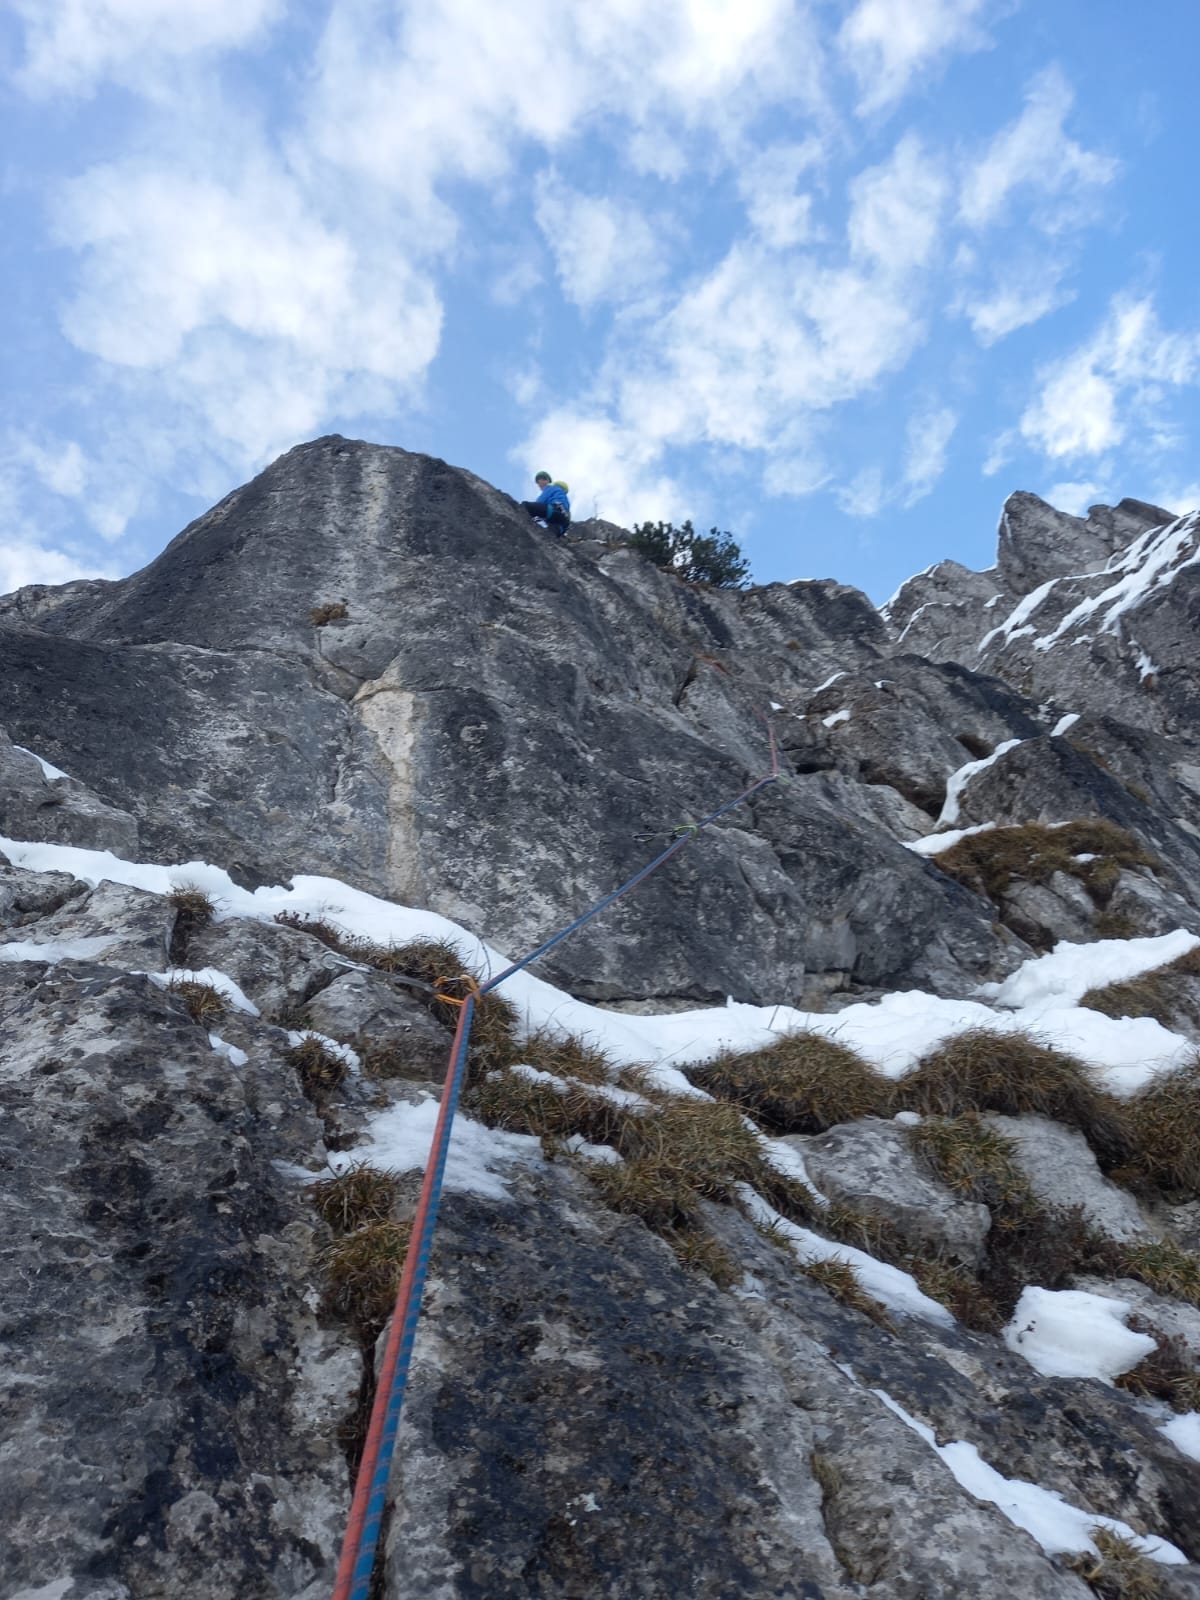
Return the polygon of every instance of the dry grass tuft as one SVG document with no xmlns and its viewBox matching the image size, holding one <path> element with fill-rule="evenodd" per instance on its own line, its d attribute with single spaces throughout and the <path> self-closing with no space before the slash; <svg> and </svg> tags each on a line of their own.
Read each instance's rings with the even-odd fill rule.
<svg viewBox="0 0 1200 1600">
<path fill-rule="evenodd" d="M 572 1035 L 559 1035 L 546 1028 L 533 1031 L 520 1047 L 522 1062 L 560 1077 L 585 1083 L 604 1084 L 612 1082 L 615 1074 L 604 1052 L 581 1037 Z"/>
<path fill-rule="evenodd" d="M 681 1231 L 675 1230 L 667 1232 L 664 1237 L 684 1267 L 705 1274 L 719 1289 L 729 1289 L 742 1280 L 742 1271 L 724 1246 L 709 1233 L 699 1229 Z"/>
<path fill-rule="evenodd" d="M 1130 1017 L 1151 1017 L 1166 1026 L 1171 1026 L 1174 1008 L 1170 996 L 1158 974 L 1152 972 L 1133 979 L 1113 983 L 1086 991 L 1078 1004 L 1115 1019 Z"/>
<path fill-rule="evenodd" d="M 1011 1212 L 1032 1209 L 1033 1195 L 1016 1159 L 1016 1148 L 1012 1141 L 988 1126 L 976 1112 L 969 1112 L 957 1118 L 928 1117 L 908 1131 L 909 1140 L 935 1175 L 954 1193 L 992 1208 Z"/>
<path fill-rule="evenodd" d="M 287 1052 L 289 1063 L 296 1072 L 304 1095 L 317 1109 L 322 1109 L 345 1079 L 348 1070 L 344 1060 L 332 1052 L 318 1039 L 307 1038 Z"/>
<path fill-rule="evenodd" d="M 195 981 L 175 979 L 168 984 L 169 992 L 179 996 L 192 1019 L 203 1027 L 211 1028 L 227 1013 L 228 1004 L 224 996 L 213 986 Z"/>
<path fill-rule="evenodd" d="M 942 1259 L 918 1258 L 911 1263 L 909 1269 L 924 1293 L 946 1307 L 965 1326 L 984 1333 L 998 1333 L 1007 1321 L 999 1306 L 983 1287 L 975 1273 L 966 1265 Z"/>
<path fill-rule="evenodd" d="M 1002 900 L 1015 880 L 1045 884 L 1058 871 L 1074 877 L 1084 885 L 1098 909 L 1105 907 L 1123 868 L 1161 864 L 1133 835 L 1106 819 L 1080 819 L 1055 827 L 1034 823 L 997 829 L 967 837 L 934 858 L 934 865 L 995 903 Z"/>
<path fill-rule="evenodd" d="M 373 1340 L 381 1330 L 393 1308 L 410 1234 L 409 1225 L 381 1219 L 338 1238 L 325 1252 L 324 1260 L 327 1276 L 324 1304 L 329 1313 L 352 1324 L 365 1341 Z"/>
<path fill-rule="evenodd" d="M 589 1093 L 586 1085 L 568 1084 L 565 1089 L 532 1078 L 520 1070 L 505 1070 L 488 1074 L 470 1087 L 467 1100 L 470 1110 L 488 1126 L 557 1141 L 578 1133 L 590 1143 L 632 1148 L 637 1140 L 626 1130 L 626 1123 L 636 1119 L 638 1113 L 606 1096 Z"/>
<path fill-rule="evenodd" d="M 193 935 L 212 922 L 215 911 L 214 903 L 209 895 L 195 884 L 181 883 L 172 890 L 167 899 L 176 913 L 169 944 L 169 959 L 174 966 L 181 967 L 187 965 L 187 951 Z"/>
<path fill-rule="evenodd" d="M 1200 1307 L 1200 1259 L 1172 1241 L 1163 1239 L 1115 1246 L 1112 1251 L 1114 1269 L 1121 1275 L 1136 1278 L 1158 1293 Z"/>
<path fill-rule="evenodd" d="M 1126 1104 L 1126 1114 L 1135 1147 L 1133 1162 L 1138 1171 L 1161 1189 L 1181 1192 L 1189 1196 L 1200 1196 L 1200 1056 L 1179 1070 L 1156 1079 Z"/>
<path fill-rule="evenodd" d="M 1038 1113 L 1083 1131 L 1102 1163 L 1110 1166 L 1126 1159 L 1133 1147 L 1118 1104 L 1094 1089 L 1081 1062 L 1022 1035 L 1003 1035 L 979 1029 L 956 1035 L 921 1060 L 919 1067 L 895 1086 L 896 1102 L 924 1114 L 954 1118 L 970 1112 L 990 1111 L 1010 1115 Z"/>
<path fill-rule="evenodd" d="M 338 601 L 323 604 L 310 609 L 309 619 L 312 626 L 319 628 L 325 626 L 331 622 L 344 619 L 348 616 L 348 609 L 345 601 Z"/>
<path fill-rule="evenodd" d="M 1115 1378 L 1116 1385 L 1136 1395 L 1152 1397 L 1166 1401 L 1176 1411 L 1182 1414 L 1200 1410 L 1200 1372 L 1184 1340 L 1178 1336 L 1169 1335 L 1163 1329 L 1141 1317 L 1135 1315 L 1127 1318 L 1127 1324 L 1132 1330 L 1149 1335 L 1157 1341 L 1157 1348 L 1135 1367 Z"/>
<path fill-rule="evenodd" d="M 320 1180 L 311 1186 L 310 1196 L 322 1219 L 339 1235 L 349 1234 L 364 1226 L 389 1219 L 400 1192 L 399 1180 L 392 1174 L 383 1172 L 364 1164 L 350 1166 L 340 1175 Z"/>
<path fill-rule="evenodd" d="M 1065 1564 L 1081 1577 L 1104 1600 L 1161 1600 L 1164 1592 L 1156 1564 L 1144 1555 L 1133 1542 L 1100 1525 L 1091 1531 L 1099 1554 L 1086 1553 L 1070 1558 Z"/>
<path fill-rule="evenodd" d="M 888 1331 L 896 1331 L 883 1305 L 867 1294 L 850 1263 L 835 1259 L 804 1262 L 800 1268 L 805 1275 L 844 1305 L 865 1315 Z"/>
<path fill-rule="evenodd" d="M 815 1034 L 799 1033 L 785 1036 L 764 1049 L 748 1052 L 728 1052 L 707 1063 L 686 1069 L 690 1081 L 707 1092 L 747 1109 L 773 1134 L 820 1133 L 838 1124 L 888 1112 L 891 1086 L 852 1050 Z"/>
</svg>

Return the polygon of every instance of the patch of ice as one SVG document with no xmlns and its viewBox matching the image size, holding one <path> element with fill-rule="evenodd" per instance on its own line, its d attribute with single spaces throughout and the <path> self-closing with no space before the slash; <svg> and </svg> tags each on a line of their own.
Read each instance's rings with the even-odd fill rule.
<svg viewBox="0 0 1200 1600">
<path fill-rule="evenodd" d="M 1174 1417 L 1159 1429 L 1184 1455 L 1195 1461 L 1200 1461 L 1200 1412 L 1191 1412 Z"/>
<path fill-rule="evenodd" d="M 1133 1367 L 1157 1348 L 1154 1338 L 1125 1327 L 1125 1319 L 1133 1308 L 1126 1302 L 1078 1290 L 1053 1291 L 1031 1286 L 1025 1288 L 1002 1336 L 1007 1347 L 1020 1355 L 1043 1376 L 1093 1378 L 1108 1383 Z"/>
<path fill-rule="evenodd" d="M 539 1138 L 490 1129 L 460 1113 L 455 1118 L 451 1132 L 444 1181 L 445 1189 L 474 1193 L 490 1199 L 501 1200 L 510 1198 L 505 1176 L 514 1163 L 536 1163 L 542 1159 Z M 366 1130 L 366 1142 L 347 1152 L 330 1152 L 328 1165 L 338 1174 L 359 1162 L 400 1173 L 425 1170 L 440 1104 L 431 1098 L 415 1103 L 397 1102 L 375 1116 Z"/>
<path fill-rule="evenodd" d="M 938 1454 L 962 1488 L 978 1499 L 995 1505 L 1011 1523 L 1029 1533 L 1048 1555 L 1082 1552 L 1099 1553 L 1091 1536 L 1097 1527 L 1105 1527 L 1134 1544 L 1146 1556 L 1162 1564 L 1186 1564 L 1188 1558 L 1172 1543 L 1155 1535 L 1143 1536 L 1119 1520 L 1091 1513 L 1070 1504 L 1057 1493 L 1024 1480 L 1006 1478 L 984 1461 L 975 1445 L 962 1441 L 938 1446 L 933 1430 L 907 1412 L 886 1391 L 876 1388 L 871 1392 Z"/>
<path fill-rule="evenodd" d="M 959 820 L 961 797 L 974 777 L 989 767 L 1009 751 L 1024 741 L 1016 738 L 1002 742 L 989 756 L 965 764 L 954 772 L 948 779 L 944 803 L 936 824 L 939 828 L 951 825 Z"/>
<path fill-rule="evenodd" d="M 738 1193 L 753 1221 L 773 1229 L 786 1238 L 801 1263 L 830 1260 L 845 1262 L 853 1269 L 865 1292 L 879 1301 L 889 1310 L 946 1327 L 954 1327 L 954 1318 L 946 1308 L 923 1293 L 912 1276 L 854 1247 L 832 1242 L 782 1217 L 751 1187 L 739 1184 Z"/>
</svg>

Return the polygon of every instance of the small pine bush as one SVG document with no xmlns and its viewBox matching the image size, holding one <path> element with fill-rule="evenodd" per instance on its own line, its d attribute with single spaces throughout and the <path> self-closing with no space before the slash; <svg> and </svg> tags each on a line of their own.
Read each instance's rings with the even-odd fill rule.
<svg viewBox="0 0 1200 1600">
<path fill-rule="evenodd" d="M 697 535 L 690 519 L 678 527 L 669 522 L 645 523 L 636 525 L 628 544 L 662 570 L 669 571 L 689 582 L 706 584 L 712 587 L 738 589 L 745 587 L 750 575 L 750 567 L 730 533 L 711 528 L 708 535 Z"/>
</svg>

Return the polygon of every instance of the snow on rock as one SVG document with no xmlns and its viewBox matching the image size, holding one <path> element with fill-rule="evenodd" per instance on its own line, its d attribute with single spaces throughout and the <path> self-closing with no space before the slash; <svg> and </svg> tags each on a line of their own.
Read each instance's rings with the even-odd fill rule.
<svg viewBox="0 0 1200 1600">
<path fill-rule="evenodd" d="M 822 718 L 822 723 L 827 729 L 831 729 L 850 720 L 851 714 L 850 709 L 843 708 Z"/>
<path fill-rule="evenodd" d="M 155 984 L 165 988 L 187 983 L 211 987 L 237 1009 L 253 1017 L 260 1017 L 260 1010 L 228 975 L 214 968 L 199 969 L 169 969 L 161 973 L 145 973 Z"/>
<path fill-rule="evenodd" d="M 96 960 L 116 942 L 115 937 L 101 936 L 86 936 L 72 939 L 49 940 L 44 942 L 26 941 L 14 941 L 0 945 L 0 962 L 42 962 L 55 963 L 65 960 Z"/>
<path fill-rule="evenodd" d="M 1099 1553 L 1091 1535 L 1099 1527 L 1105 1528 L 1132 1542 L 1142 1554 L 1162 1564 L 1187 1564 L 1187 1556 L 1175 1545 L 1157 1535 L 1139 1535 L 1125 1522 L 1085 1511 L 1066 1502 L 1060 1494 L 1024 1480 L 1006 1478 L 982 1459 L 976 1446 L 963 1440 L 939 1446 L 933 1430 L 911 1415 L 883 1390 L 878 1388 L 871 1391 L 938 1454 L 961 1486 L 978 1499 L 994 1504 L 1014 1525 L 1029 1533 L 1049 1555 L 1083 1552 Z"/>
<path fill-rule="evenodd" d="M 209 1042 L 212 1049 L 217 1053 L 225 1057 L 235 1067 L 244 1067 L 248 1062 L 249 1058 L 246 1052 L 240 1048 L 227 1042 L 216 1033 L 209 1033 Z"/>
<path fill-rule="evenodd" d="M 453 1123 L 444 1178 L 445 1189 L 468 1192 L 499 1201 L 511 1198 L 505 1175 L 514 1163 L 541 1161 L 541 1141 L 535 1137 L 491 1129 L 459 1112 Z M 363 1161 L 378 1169 L 398 1172 L 423 1171 L 427 1163 L 440 1104 L 431 1098 L 415 1103 L 404 1101 L 395 1103 L 372 1119 L 366 1131 L 366 1142 L 347 1152 L 330 1153 L 329 1164 L 336 1175 Z"/>
<path fill-rule="evenodd" d="M 1019 1008 L 1036 1013 L 1041 1007 L 1052 1008 L 1075 1003 L 1090 989 L 1135 978 L 1170 963 L 1200 946 L 1200 938 L 1184 929 L 1163 935 L 1122 940 L 1110 939 L 1085 944 L 1059 943 L 1047 954 L 1027 961 L 1004 982 L 982 985 L 977 993 L 1003 1007 Z"/>
<path fill-rule="evenodd" d="M 1061 737 L 1080 720 L 1080 713 L 1067 713 L 1060 718 L 1051 732 L 1051 737 Z"/>
<path fill-rule="evenodd" d="M 959 820 L 961 797 L 973 778 L 996 762 L 1003 755 L 1023 742 L 1020 738 L 1015 738 L 1001 742 L 987 757 L 964 764 L 949 777 L 942 810 L 937 820 L 938 828 L 951 825 Z"/>
<path fill-rule="evenodd" d="M 1003 1336 L 1009 1349 L 1023 1356 L 1036 1371 L 1048 1377 L 1094 1378 L 1108 1383 L 1132 1368 L 1156 1349 L 1156 1342 L 1151 1336 L 1128 1329 L 1124 1322 L 1132 1307 L 1126 1302 L 1078 1290 L 1053 1291 L 1029 1285 L 1023 1292 Z"/>
<path fill-rule="evenodd" d="M 940 854 L 950 849 L 966 837 L 994 830 L 996 826 L 995 822 L 989 821 L 978 825 L 931 834 L 905 843 L 905 848 L 921 856 L 930 857 Z"/>
<path fill-rule="evenodd" d="M 70 781 L 69 775 L 39 755 L 34 751 L 19 745 L 14 745 L 13 748 L 31 757 L 39 764 L 46 780 L 51 782 L 62 779 Z"/>
<path fill-rule="evenodd" d="M 954 1318 L 946 1308 L 922 1292 L 912 1276 L 854 1247 L 830 1241 L 782 1217 L 748 1185 L 738 1185 L 738 1192 L 753 1222 L 773 1229 L 786 1238 L 800 1262 L 839 1261 L 851 1266 L 865 1292 L 883 1304 L 886 1309 L 945 1327 L 954 1327 Z"/>
<path fill-rule="evenodd" d="M 358 1053 L 347 1044 L 343 1043 L 313 1029 L 288 1030 L 288 1041 L 291 1046 L 296 1047 L 311 1039 L 320 1044 L 327 1053 L 344 1062 L 350 1071 L 356 1075 L 361 1072 L 361 1059 Z"/>
<path fill-rule="evenodd" d="M 1159 1430 L 1186 1456 L 1195 1461 L 1200 1462 L 1200 1413 L 1192 1412 L 1174 1417 Z"/>
</svg>

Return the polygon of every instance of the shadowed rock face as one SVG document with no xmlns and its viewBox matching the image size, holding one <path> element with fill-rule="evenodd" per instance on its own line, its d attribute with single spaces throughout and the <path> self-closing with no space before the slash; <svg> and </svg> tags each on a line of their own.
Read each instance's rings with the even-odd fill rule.
<svg viewBox="0 0 1200 1600">
<path fill-rule="evenodd" d="M 887 648 L 887 629 L 864 595 L 830 582 L 776 585 L 742 594 L 700 591 L 596 541 L 560 547 L 480 479 L 427 457 L 333 438 L 296 449 L 184 531 L 145 571 L 119 583 L 22 592 L 0 605 L 4 725 L 136 822 L 140 851 L 160 860 L 209 856 L 252 885 L 300 871 L 324 873 L 455 917 L 514 951 L 529 946 L 637 869 L 681 821 L 702 816 L 769 769 L 765 715 L 773 703 L 791 712 L 836 671 L 870 674 Z M 558 953 L 549 974 L 592 999 L 799 999 L 812 987 L 863 989 L 916 981 L 961 990 L 1012 963 L 975 901 L 903 849 L 866 803 L 851 817 L 823 783 L 797 780 L 742 809 L 591 933 Z M 881 760 L 852 775 L 881 793 L 902 780 L 906 763 Z M 928 804 L 958 760 L 957 746 L 936 754 L 920 791 Z M 318 628 L 309 613 L 339 603 L 346 613 Z"/>
</svg>

